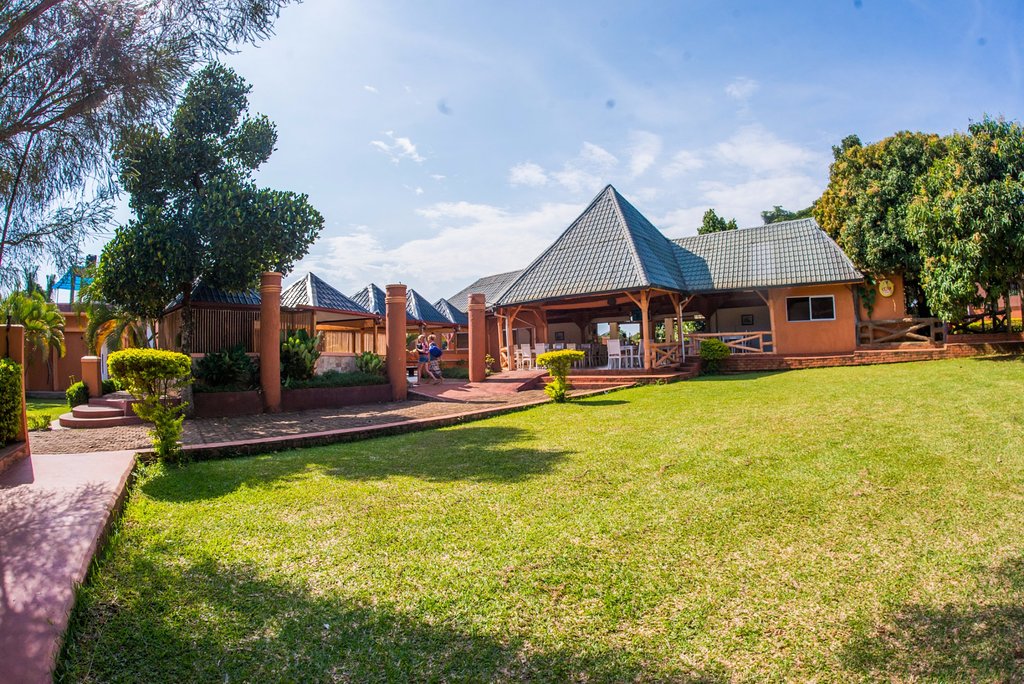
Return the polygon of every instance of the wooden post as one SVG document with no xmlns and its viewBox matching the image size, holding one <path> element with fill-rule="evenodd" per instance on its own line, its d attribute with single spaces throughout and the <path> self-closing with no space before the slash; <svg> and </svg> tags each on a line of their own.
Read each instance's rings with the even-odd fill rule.
<svg viewBox="0 0 1024 684">
<path fill-rule="evenodd" d="M 468 295 L 469 359 L 469 382 L 483 382 L 486 378 L 486 340 L 485 295 L 481 293 L 476 293 Z"/>
<path fill-rule="evenodd" d="M 507 314 L 505 318 L 506 340 L 506 345 L 507 355 L 506 353 L 507 370 L 515 370 L 514 365 L 515 354 L 514 350 L 513 341 L 512 318 L 512 314 Z"/>
<path fill-rule="evenodd" d="M 406 339 L 407 335 L 406 286 L 399 284 L 387 285 L 386 303 L 386 333 L 387 345 L 386 364 L 388 379 L 392 386 L 392 397 L 394 401 L 406 400 L 408 390 L 406 368 Z"/>
<path fill-rule="evenodd" d="M 265 411 L 271 413 L 281 412 L 280 326 L 281 316 L 281 282 L 282 274 L 277 272 L 266 272 L 261 274 L 260 294 L 261 298 L 260 313 L 260 381 Z"/>
<path fill-rule="evenodd" d="M 641 323 L 641 335 L 643 350 L 643 361 L 644 367 L 647 371 L 652 368 L 652 351 L 650 348 L 651 340 L 650 329 L 649 306 L 650 292 L 646 289 L 641 291 L 640 295 Z"/>
</svg>

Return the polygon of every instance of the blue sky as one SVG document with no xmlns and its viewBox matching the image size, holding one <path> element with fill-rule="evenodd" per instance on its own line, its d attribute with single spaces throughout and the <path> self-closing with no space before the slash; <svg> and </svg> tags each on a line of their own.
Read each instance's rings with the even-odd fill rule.
<svg viewBox="0 0 1024 684">
<path fill-rule="evenodd" d="M 670 238 L 693 233 L 708 207 L 747 226 L 758 223 L 760 211 L 778 203 L 793 210 L 809 205 L 825 188 L 832 146 L 851 132 L 870 142 L 904 129 L 949 133 L 986 114 L 1021 117 L 1024 2 L 849 0 L 794 2 L 420 2 L 308 0 L 283 11 L 273 38 L 225 59 L 252 84 L 251 107 L 275 120 L 279 130 L 278 150 L 259 174 L 260 184 L 307 193 L 326 219 L 325 231 L 292 277 L 311 269 L 348 294 L 368 282 L 405 282 L 432 300 L 455 292 L 478 276 L 523 267 L 556 237 L 606 183 L 612 183 Z"/>
</svg>

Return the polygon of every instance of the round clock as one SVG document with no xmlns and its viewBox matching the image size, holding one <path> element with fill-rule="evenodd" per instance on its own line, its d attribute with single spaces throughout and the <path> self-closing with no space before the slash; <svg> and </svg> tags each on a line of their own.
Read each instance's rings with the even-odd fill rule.
<svg viewBox="0 0 1024 684">
<path fill-rule="evenodd" d="M 878 282 L 878 292 L 884 297 L 889 297 L 893 295 L 894 291 L 894 285 L 892 281 L 888 279 L 883 279 Z"/>
</svg>

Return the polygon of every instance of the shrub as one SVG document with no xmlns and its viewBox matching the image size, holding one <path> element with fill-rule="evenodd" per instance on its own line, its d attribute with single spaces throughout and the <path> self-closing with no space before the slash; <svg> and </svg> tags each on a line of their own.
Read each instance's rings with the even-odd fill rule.
<svg viewBox="0 0 1024 684">
<path fill-rule="evenodd" d="M 584 352 L 575 350 L 558 350 L 540 354 L 537 358 L 537 365 L 545 367 L 553 380 L 545 386 L 545 392 L 556 402 L 560 403 L 567 400 L 567 392 L 570 387 L 567 377 L 573 363 L 584 359 Z"/>
<path fill-rule="evenodd" d="M 246 390 L 253 389 L 258 385 L 259 372 L 258 365 L 254 359 L 246 354 L 244 345 L 237 345 L 232 347 L 208 354 L 196 363 L 195 376 L 205 386 L 211 388 L 237 390 Z"/>
<path fill-rule="evenodd" d="M 282 383 L 292 387 L 295 382 L 311 379 L 314 374 L 316 362 L 320 355 L 318 348 L 323 336 L 321 332 L 311 337 L 304 328 L 290 333 L 281 345 L 281 371 Z"/>
<path fill-rule="evenodd" d="M 114 393 L 123 389 L 120 383 L 114 379 L 102 380 L 101 390 L 103 395 Z"/>
<path fill-rule="evenodd" d="M 700 357 L 702 361 L 702 369 L 705 373 L 712 374 L 720 371 L 723 361 L 730 356 L 731 350 L 726 343 L 721 340 L 714 338 L 709 338 L 701 341 L 699 351 Z"/>
<path fill-rule="evenodd" d="M 444 370 L 445 377 L 455 379 L 469 379 L 469 368 L 466 366 L 453 366 L 445 369 Z"/>
<path fill-rule="evenodd" d="M 88 387 L 84 381 L 78 381 L 70 386 L 65 393 L 66 399 L 70 407 L 74 407 L 80 405 L 88 403 L 89 397 L 89 392 Z"/>
<path fill-rule="evenodd" d="M 21 423 L 23 394 L 22 387 L 22 370 L 20 365 L 9 359 L 0 359 L 0 447 L 12 442 L 17 438 Z"/>
<path fill-rule="evenodd" d="M 308 380 L 296 381 L 288 384 L 288 389 L 299 389 L 329 387 L 346 387 L 387 384 L 388 380 L 385 376 L 378 374 L 370 374 L 359 371 L 345 372 L 332 370 L 312 377 Z"/>
<path fill-rule="evenodd" d="M 28 431 L 42 431 L 49 430 L 53 417 L 49 414 L 37 414 L 28 416 Z"/>
<path fill-rule="evenodd" d="M 492 375 L 495 372 L 494 367 L 496 365 L 496 361 L 493 356 L 489 354 L 485 354 L 485 375 L 488 376 Z"/>
<path fill-rule="evenodd" d="M 381 356 L 371 351 L 365 351 L 355 357 L 355 364 L 358 371 L 368 374 L 374 375 L 384 375 L 386 371 L 385 361 Z"/>
<path fill-rule="evenodd" d="M 177 402 L 170 394 L 190 381 L 191 361 L 189 356 L 175 352 L 152 349 L 128 349 L 112 353 L 108 359 L 108 369 L 112 377 L 123 385 L 138 401 L 132 408 L 140 418 L 153 423 L 154 427 L 150 432 L 154 448 L 159 458 L 169 460 L 180 455 L 180 441 L 186 404 Z"/>
</svg>

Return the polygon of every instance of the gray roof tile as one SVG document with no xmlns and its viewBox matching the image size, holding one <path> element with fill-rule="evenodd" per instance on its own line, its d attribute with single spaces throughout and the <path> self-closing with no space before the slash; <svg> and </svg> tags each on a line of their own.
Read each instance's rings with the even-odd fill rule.
<svg viewBox="0 0 1024 684">
<path fill-rule="evenodd" d="M 445 324 L 450 322 L 446 316 L 437 310 L 421 295 L 411 288 L 407 292 L 406 308 L 407 312 L 407 321 L 412 323 Z M 386 293 L 379 287 L 372 283 L 350 297 L 359 305 L 380 316 L 386 315 Z"/>
<path fill-rule="evenodd" d="M 446 299 L 461 311 L 468 312 L 468 295 L 480 293 L 485 294 L 485 302 L 488 307 L 492 306 L 507 287 L 522 271 L 518 270 L 483 277 L 457 293 Z"/>
<path fill-rule="evenodd" d="M 460 310 L 452 304 L 449 300 L 442 298 L 433 304 L 434 308 L 448 319 L 452 323 L 458 325 L 468 325 L 468 317 L 467 313 Z"/>
<path fill-rule="evenodd" d="M 314 274 L 308 273 L 305 277 L 289 286 L 281 295 L 282 306 L 291 307 L 297 307 L 302 306 L 348 313 L 372 315 L 366 308 L 349 298 Z"/>
<path fill-rule="evenodd" d="M 377 315 L 382 316 L 386 315 L 386 294 L 375 284 L 371 283 L 364 288 L 351 296 L 351 299 L 363 308 Z"/>
</svg>

